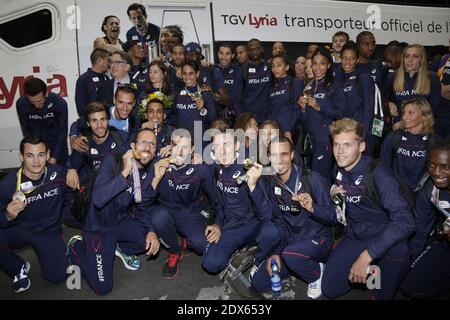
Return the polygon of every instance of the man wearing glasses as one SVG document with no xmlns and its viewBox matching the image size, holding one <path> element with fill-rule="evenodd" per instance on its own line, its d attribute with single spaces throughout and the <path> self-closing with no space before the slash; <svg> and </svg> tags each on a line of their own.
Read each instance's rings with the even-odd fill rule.
<svg viewBox="0 0 450 320">
<path fill-rule="evenodd" d="M 139 130 L 130 144 L 131 149 L 123 155 L 115 155 L 106 157 L 98 170 L 97 175 L 92 191 L 92 200 L 89 206 L 83 228 L 82 235 L 76 235 L 68 241 L 68 256 L 71 263 L 80 266 L 83 275 L 96 294 L 104 295 L 111 291 L 113 286 L 113 267 L 115 255 L 122 259 L 126 268 L 130 270 L 138 270 L 141 266 L 141 261 L 133 254 L 145 253 L 150 256 L 158 252 L 160 244 L 154 228 L 149 218 L 148 210 L 165 210 L 163 209 L 150 209 L 151 205 L 157 194 L 155 190 L 167 168 L 166 162 L 157 162 L 153 172 L 151 164 L 156 153 L 156 137 L 153 130 L 145 128 Z"/>
<path fill-rule="evenodd" d="M 130 78 L 129 73 L 132 63 L 128 54 L 122 51 L 118 51 L 111 55 L 109 60 L 111 73 L 113 75 L 113 79 L 108 80 L 102 83 L 102 85 L 98 88 L 97 95 L 95 100 L 100 101 L 105 101 L 109 106 L 113 105 L 113 98 L 118 86 L 128 84 L 130 83 Z"/>
</svg>

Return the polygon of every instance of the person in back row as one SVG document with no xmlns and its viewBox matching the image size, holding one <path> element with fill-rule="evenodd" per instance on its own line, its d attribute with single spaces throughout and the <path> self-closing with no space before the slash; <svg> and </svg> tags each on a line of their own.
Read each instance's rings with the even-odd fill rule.
<svg viewBox="0 0 450 320">
<path fill-rule="evenodd" d="M 305 87 L 303 95 L 299 98 L 298 103 L 301 109 L 300 117 L 302 121 L 311 135 L 313 150 L 311 169 L 317 172 L 327 179 L 331 179 L 331 170 L 333 162 L 330 137 L 327 129 L 333 120 L 340 119 L 344 113 L 345 107 L 345 99 L 342 84 L 334 79 L 332 73 L 332 65 L 333 61 L 329 52 L 323 48 L 319 48 L 313 53 L 312 60 L 312 67 L 314 75 L 314 79 Z"/>
<path fill-rule="evenodd" d="M 430 105 L 426 99 L 422 98 L 414 98 L 403 102 L 401 107 L 402 113 L 402 117 L 400 129 L 390 132 L 385 138 L 381 147 L 381 152 L 380 156 L 386 164 L 390 166 L 399 179 L 403 179 L 412 191 L 415 189 L 422 177 L 426 171 L 426 165 L 429 155 L 430 146 L 437 138 L 433 131 L 433 127 L 434 121 Z"/>
<path fill-rule="evenodd" d="M 216 214 L 214 223 L 206 228 L 205 234 L 209 243 L 202 259 L 202 266 L 209 273 L 216 274 L 226 267 L 233 253 L 247 245 L 257 245 L 259 249 L 255 257 L 255 265 L 258 265 L 268 257 L 278 245 L 279 239 L 277 228 L 271 221 L 271 213 L 269 209 L 268 200 L 262 181 L 258 181 L 257 176 L 261 174 L 262 165 L 255 163 L 253 167 L 246 172 L 248 178 L 246 184 L 240 177 L 245 175 L 245 170 L 243 164 L 237 162 L 237 152 L 240 148 L 241 143 L 230 128 L 219 127 L 213 136 L 212 147 L 213 153 L 218 165 L 216 169 Z"/>
<path fill-rule="evenodd" d="M 200 255 L 205 251 L 208 244 L 206 233 L 208 229 L 207 223 L 212 217 L 206 216 L 204 195 L 206 195 L 210 203 L 214 204 L 215 198 L 215 191 L 214 166 L 203 164 L 198 165 L 192 164 L 192 159 L 194 148 L 192 135 L 186 130 L 178 129 L 173 133 L 171 143 L 171 161 L 170 170 L 165 173 L 157 188 L 158 194 L 157 204 L 167 209 L 151 215 L 151 219 L 159 235 L 166 240 L 169 253 L 168 259 L 163 268 L 163 278 L 172 279 L 177 275 L 180 263 L 184 256 L 186 248 L 190 248 Z M 181 245 L 177 240 L 177 232 L 182 235 Z"/>
<path fill-rule="evenodd" d="M 68 129 L 68 113 L 67 102 L 61 97 L 51 92 L 47 93 L 47 86 L 44 81 L 38 78 L 31 77 L 26 80 L 24 84 L 24 95 L 19 98 L 16 103 L 16 108 L 23 136 L 27 136 L 34 133 L 38 134 L 45 140 L 50 151 L 50 157 L 47 161 L 51 164 L 56 164 L 65 165 L 67 161 L 68 157 L 67 135 Z"/>
<path fill-rule="evenodd" d="M 402 290 L 405 295 L 414 299 L 428 299 L 441 294 L 448 294 L 450 290 L 450 211 L 450 139 L 446 138 L 436 142 L 432 145 L 427 167 L 430 178 L 418 193 L 416 202 L 415 219 L 417 229 L 411 241 L 412 256 L 414 260 L 407 276 L 402 285 Z"/>
</svg>

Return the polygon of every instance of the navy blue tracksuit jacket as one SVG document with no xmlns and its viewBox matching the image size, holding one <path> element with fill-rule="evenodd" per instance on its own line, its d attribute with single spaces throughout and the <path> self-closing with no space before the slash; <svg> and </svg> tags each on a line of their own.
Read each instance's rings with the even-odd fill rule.
<svg viewBox="0 0 450 320">
<path fill-rule="evenodd" d="M 426 171 L 426 165 L 428 158 L 429 146 L 428 135 L 418 134 L 413 134 L 404 130 L 403 129 L 401 140 L 397 150 L 393 150 L 393 142 L 395 133 L 391 132 L 387 135 L 381 147 L 381 151 L 380 156 L 386 164 L 390 166 L 394 172 L 407 183 L 410 188 L 414 189 L 417 185 L 420 179 Z"/>
<path fill-rule="evenodd" d="M 338 173 L 342 178 L 338 185 L 342 185 L 347 192 L 345 196 L 347 225 L 346 230 L 346 237 L 358 240 L 372 240 L 367 249 L 372 259 L 376 259 L 381 257 L 393 246 L 397 243 L 408 238 L 415 229 L 413 217 L 411 210 L 401 193 L 399 186 L 388 166 L 381 164 L 373 171 L 373 180 L 381 200 L 381 207 L 373 203 L 365 197 L 366 173 L 368 164 L 372 159 L 366 156 L 362 156 L 358 162 L 351 170 L 347 172 L 342 169 L 338 169 Z"/>
<path fill-rule="evenodd" d="M 316 239 L 331 238 L 331 232 L 330 225 L 336 223 L 336 217 L 334 208 L 329 193 L 330 185 L 325 179 L 313 171 L 311 171 L 311 195 L 313 199 L 314 214 L 309 212 L 303 208 L 297 213 L 293 213 L 290 209 L 293 201 L 291 199 L 292 195 L 288 191 L 281 187 L 275 178 L 271 178 L 269 183 L 267 193 L 269 197 L 273 215 L 280 233 L 281 239 L 280 245 L 274 253 L 280 255 L 284 247 L 289 244 L 303 240 Z M 295 185 L 297 173 L 293 166 L 291 172 L 286 184 L 291 190 L 295 190 Z M 299 193 L 306 192 L 305 187 L 302 183 L 297 191 Z M 298 167 L 299 180 L 302 173 L 302 168 Z"/>
<path fill-rule="evenodd" d="M 270 110 L 269 95 L 270 88 L 272 81 L 272 76 L 271 67 L 264 61 L 257 65 L 250 63 L 242 67 L 247 69 L 247 79 L 244 79 L 244 85 L 242 101 L 242 112 L 249 112 L 254 113 L 257 117 L 257 122 L 260 123 L 268 119 Z M 243 69 L 243 75 L 245 72 Z"/>
<path fill-rule="evenodd" d="M 297 102 L 303 91 L 304 85 L 301 80 L 290 76 L 285 77 L 280 79 L 276 79 L 274 84 L 270 89 L 269 99 L 270 103 L 269 119 L 277 120 L 280 124 L 281 130 L 291 132 L 294 128 L 300 116 L 300 108 Z"/>
<path fill-rule="evenodd" d="M 68 132 L 68 112 L 66 100 L 51 92 L 49 93 L 42 109 L 38 109 L 31 104 L 25 96 L 20 97 L 16 104 L 17 111 L 22 131 L 23 137 L 32 133 L 36 133 L 46 140 L 51 151 L 51 157 L 55 158 L 58 164 L 65 165 L 68 158 L 67 136 Z"/>
<path fill-rule="evenodd" d="M 364 137 L 367 137 L 372 124 L 374 114 L 375 92 L 375 88 L 373 79 L 369 75 L 358 70 L 355 70 L 349 73 L 345 73 L 343 72 L 339 73 L 340 78 L 339 79 L 343 84 L 345 99 L 345 110 L 343 116 L 353 119 L 363 124 L 364 128 Z"/>
<path fill-rule="evenodd" d="M 134 202 L 134 191 L 133 180 L 131 176 L 124 178 L 120 172 L 117 176 L 113 176 L 114 166 L 114 160 L 113 156 L 108 156 L 103 161 L 97 173 L 97 177 L 93 186 L 92 199 L 87 212 L 83 230 L 89 232 L 106 232 L 114 229 L 121 221 L 131 214 L 135 215 L 137 220 L 147 229 L 147 232 L 154 232 L 154 228 L 150 220 L 148 211 L 157 194 L 150 184 L 153 178 L 153 161 L 147 168 L 139 170 L 141 180 L 142 198 L 142 202 L 138 204 Z"/>
<path fill-rule="evenodd" d="M 109 79 L 104 73 L 99 73 L 94 71 L 89 67 L 88 70 L 79 77 L 76 82 L 75 95 L 75 100 L 78 116 L 80 117 L 84 115 L 84 110 L 87 104 L 94 101 L 97 95 L 97 91 L 100 85 L 105 81 Z"/>
<path fill-rule="evenodd" d="M 217 168 L 217 180 L 216 184 L 217 188 L 217 197 L 216 218 L 215 223 L 219 225 L 224 229 L 232 229 L 244 225 L 249 221 L 255 218 L 262 222 L 266 222 L 270 220 L 271 212 L 268 203 L 267 196 L 265 192 L 263 183 L 261 179 L 259 181 L 253 192 L 250 192 L 245 182 L 240 185 L 238 185 L 235 179 L 239 176 L 244 175 L 245 171 L 242 164 L 232 164 L 227 167 Z"/>
</svg>

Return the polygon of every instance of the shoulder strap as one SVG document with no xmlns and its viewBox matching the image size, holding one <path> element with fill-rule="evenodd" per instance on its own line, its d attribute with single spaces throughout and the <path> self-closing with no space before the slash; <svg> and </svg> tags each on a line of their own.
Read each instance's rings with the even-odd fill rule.
<svg viewBox="0 0 450 320">
<path fill-rule="evenodd" d="M 372 201 L 376 204 L 381 205 L 381 200 L 377 190 L 376 189 L 373 176 L 373 173 L 378 166 L 384 162 L 380 159 L 373 159 L 369 164 L 366 171 L 366 178 L 365 195 Z"/>
<path fill-rule="evenodd" d="M 118 128 L 113 127 L 109 127 L 109 131 L 114 142 L 116 143 L 117 147 L 118 147 L 122 146 L 124 142 L 120 134 L 117 129 Z"/>
<path fill-rule="evenodd" d="M 245 97 L 247 91 L 248 83 L 248 62 L 242 65 L 242 69 L 243 85 L 243 97 Z"/>
<path fill-rule="evenodd" d="M 399 149 L 402 139 L 402 130 L 395 130 L 397 131 L 393 131 L 392 149 L 391 152 L 391 162 L 392 162 L 396 159 L 397 155 L 398 147 Z"/>
<path fill-rule="evenodd" d="M 422 190 L 420 189 L 424 189 L 425 185 L 427 185 L 430 180 L 431 182 L 430 176 L 428 172 L 425 172 L 422 177 L 421 177 L 414 190 L 412 191 L 416 192 Z M 430 197 L 431 195 L 431 190 L 430 192 Z"/>
<path fill-rule="evenodd" d="M 290 105 L 294 103 L 294 98 L 295 100 L 294 93 L 294 78 L 292 77 L 290 78 L 289 89 L 289 102 L 288 102 Z"/>
<path fill-rule="evenodd" d="M 213 64 L 212 66 L 208 66 L 207 69 L 208 75 L 210 79 L 211 88 L 213 92 L 217 91 L 215 72 L 215 67 Z"/>
<path fill-rule="evenodd" d="M 311 171 L 307 168 L 302 168 L 301 180 L 304 187 L 305 193 L 309 193 L 313 198 L 311 187 Z"/>
<path fill-rule="evenodd" d="M 114 177 L 118 175 L 122 171 L 123 167 L 122 154 L 118 153 L 114 153 L 113 156 L 114 160 L 114 164 L 113 175 Z"/>
<path fill-rule="evenodd" d="M 428 158 L 431 152 L 431 148 L 435 142 L 439 140 L 441 138 L 438 136 L 433 132 L 432 132 L 428 134 L 427 149 L 427 156 Z"/>
</svg>

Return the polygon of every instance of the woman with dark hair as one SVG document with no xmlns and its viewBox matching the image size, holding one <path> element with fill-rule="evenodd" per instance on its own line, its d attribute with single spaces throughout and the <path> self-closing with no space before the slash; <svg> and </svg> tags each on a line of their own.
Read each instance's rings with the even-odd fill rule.
<svg viewBox="0 0 450 320">
<path fill-rule="evenodd" d="M 288 59 L 283 56 L 276 56 L 272 58 L 272 67 L 273 79 L 269 94 L 269 99 L 270 105 L 269 112 L 269 119 L 278 121 L 285 136 L 291 139 L 292 134 L 291 134 L 299 117 L 299 110 L 297 105 L 297 101 L 303 91 L 304 86 L 302 81 L 292 76 L 293 70 L 290 70 L 290 65 Z"/>
<path fill-rule="evenodd" d="M 123 47 L 122 47 L 124 43 L 119 39 L 120 29 L 120 22 L 119 18 L 113 15 L 109 15 L 104 18 L 101 26 L 101 30 L 106 36 L 96 38 L 93 45 L 93 49 L 101 48 L 107 50 L 111 54 L 117 51 L 123 51 Z"/>
<path fill-rule="evenodd" d="M 234 129 L 237 130 L 241 129 L 244 133 L 244 144 L 245 150 L 244 154 L 245 158 L 248 158 L 254 162 L 258 160 L 258 134 L 259 130 L 258 125 L 257 118 L 255 114 L 248 112 L 244 112 L 239 115 L 236 120 Z"/>
<path fill-rule="evenodd" d="M 314 75 L 314 79 L 306 86 L 302 96 L 297 100 L 301 110 L 301 117 L 309 132 L 312 138 L 313 153 L 312 158 L 311 169 L 318 172 L 327 179 L 331 178 L 332 157 L 331 140 L 328 132 L 328 128 L 332 121 L 343 117 L 345 106 L 345 101 L 344 92 L 341 83 L 334 80 L 332 70 L 333 60 L 328 50 L 318 47 L 312 56 L 312 67 Z"/>
<path fill-rule="evenodd" d="M 166 66 L 160 61 L 154 60 L 149 64 L 148 69 L 149 84 L 145 91 L 140 94 L 137 100 L 139 104 L 144 104 L 144 108 L 147 102 L 146 100 L 148 96 L 156 92 L 160 93 L 167 97 L 174 96 L 174 91 L 170 84 L 167 70 Z M 171 107 L 171 105 L 165 105 L 166 113 Z"/>
<path fill-rule="evenodd" d="M 202 86 L 201 79 L 199 79 L 199 67 L 194 61 L 186 61 L 182 67 L 182 76 L 184 84 L 184 88 L 176 94 L 174 107 L 173 107 L 169 116 L 168 123 L 178 128 L 193 130 L 195 121 L 201 121 L 203 131 L 209 128 L 211 123 L 217 118 L 217 111 L 216 106 L 210 91 L 203 91 Z"/>
<path fill-rule="evenodd" d="M 363 124 L 364 132 L 364 137 L 368 145 L 365 149 L 369 156 L 374 156 L 375 146 L 378 142 L 377 137 L 371 134 L 371 129 L 374 116 L 375 92 L 375 87 L 373 79 L 366 73 L 361 73 L 357 67 L 359 52 L 357 45 L 353 41 L 349 41 L 342 47 L 341 54 L 341 66 L 336 73 L 336 77 L 343 85 L 346 105 L 345 106 L 344 117 L 353 119 Z"/>
</svg>

